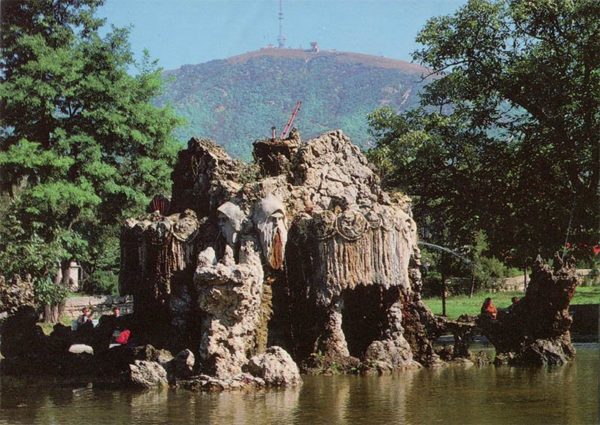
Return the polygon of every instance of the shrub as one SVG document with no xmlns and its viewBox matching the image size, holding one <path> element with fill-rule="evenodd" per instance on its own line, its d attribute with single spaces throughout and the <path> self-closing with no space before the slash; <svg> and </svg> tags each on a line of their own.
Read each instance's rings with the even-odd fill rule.
<svg viewBox="0 0 600 425">
<path fill-rule="evenodd" d="M 118 295 L 118 276 L 115 272 L 108 270 L 96 270 L 87 278 L 83 284 L 83 292 L 93 295 Z"/>
<path fill-rule="evenodd" d="M 507 268 L 502 262 L 494 257 L 480 257 L 478 263 L 475 267 L 475 274 L 476 284 L 479 289 L 494 289 L 499 286 L 503 278 L 507 276 Z"/>
<path fill-rule="evenodd" d="M 591 270 L 589 274 L 583 279 L 583 286 L 596 286 L 600 285 L 600 261 L 594 261 L 591 265 Z"/>
<path fill-rule="evenodd" d="M 34 294 L 36 302 L 41 306 L 48 306 L 61 304 L 68 296 L 68 290 L 62 285 L 53 283 L 49 278 L 34 278 Z"/>
</svg>

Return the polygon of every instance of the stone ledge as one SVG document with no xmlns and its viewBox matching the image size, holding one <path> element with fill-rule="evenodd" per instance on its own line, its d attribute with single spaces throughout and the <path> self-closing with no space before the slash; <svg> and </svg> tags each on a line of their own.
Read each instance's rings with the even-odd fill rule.
<svg viewBox="0 0 600 425">
<path fill-rule="evenodd" d="M 68 298 L 65 303 L 64 314 L 74 319 L 80 315 L 82 307 L 90 307 L 97 317 L 98 315 L 110 313 L 113 307 L 119 307 L 122 314 L 129 314 L 133 312 L 133 296 L 119 296 L 105 295 L 103 296 L 80 296 Z"/>
</svg>

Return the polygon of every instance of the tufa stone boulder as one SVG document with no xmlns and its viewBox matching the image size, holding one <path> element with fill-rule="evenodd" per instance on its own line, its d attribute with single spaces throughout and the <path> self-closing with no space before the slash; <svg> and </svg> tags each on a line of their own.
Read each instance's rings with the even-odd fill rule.
<svg viewBox="0 0 600 425">
<path fill-rule="evenodd" d="M 158 386 L 164 386 L 168 384 L 167 373 L 163 366 L 156 362 L 140 360 L 135 360 L 134 363 L 129 365 L 129 381 L 132 386 L 143 388 L 150 388 Z"/>
<path fill-rule="evenodd" d="M 483 333 L 496 348 L 498 362 L 506 362 L 512 364 L 539 365 L 562 365 L 575 356 L 575 349 L 572 344 L 569 331 L 572 321 L 568 308 L 580 280 L 573 261 L 564 261 L 556 255 L 553 268 L 538 257 L 532 267 L 531 278 L 525 296 L 516 304 L 505 310 L 499 310 L 496 321 L 484 314 L 479 316 L 478 323 Z"/>
<path fill-rule="evenodd" d="M 245 370 L 251 374 L 264 380 L 267 386 L 294 386 L 302 383 L 298 367 L 289 354 L 281 347 L 273 346 L 267 349 L 264 353 L 252 357 L 245 366 Z"/>
<path fill-rule="evenodd" d="M 185 349 L 178 353 L 172 361 L 172 366 L 174 374 L 178 378 L 187 378 L 193 375 L 195 362 L 195 357 L 192 351 L 188 349 Z"/>
<path fill-rule="evenodd" d="M 415 224 L 406 197 L 388 195 L 381 187 L 379 179 L 361 151 L 341 130 L 334 130 L 304 143 L 296 131 L 289 139 L 257 141 L 254 146 L 259 175 L 248 172 L 248 167 L 232 159 L 219 147 L 207 140 L 193 139 L 179 156 L 173 175 L 173 195 L 169 217 L 152 214 L 127 221 L 122 232 L 121 292 L 134 294 L 136 315 L 164 327 L 166 334 L 173 336 L 173 342 L 186 341 L 184 347 L 197 347 L 198 371 L 222 381 L 238 376 L 249 360 L 272 346 L 282 347 L 299 364 L 324 356 L 345 370 L 356 370 L 359 361 L 370 363 L 374 357 L 396 369 L 413 364 L 414 360 L 428 365 L 436 360 L 431 344 L 433 316 L 421 301 L 420 255 Z"/>
</svg>

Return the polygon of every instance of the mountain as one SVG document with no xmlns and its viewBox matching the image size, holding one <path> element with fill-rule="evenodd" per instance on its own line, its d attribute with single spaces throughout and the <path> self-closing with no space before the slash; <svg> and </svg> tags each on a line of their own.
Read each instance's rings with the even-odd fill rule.
<svg viewBox="0 0 600 425">
<path fill-rule="evenodd" d="M 155 100 L 158 105 L 171 104 L 180 115 L 186 118 L 188 124 L 179 130 L 177 136 L 186 142 L 191 136 L 209 137 L 223 146 L 233 156 L 245 159 L 251 158 L 252 143 L 256 138 L 271 137 L 271 126 L 277 126 L 277 134 L 283 129 L 297 101 L 302 101 L 302 107 L 294 124 L 305 140 L 327 130 L 341 128 L 361 147 L 370 147 L 366 115 L 378 107 L 388 105 L 401 111 L 418 104 L 418 91 L 424 86 L 420 78 L 429 70 L 417 65 L 398 60 L 356 53 L 328 51 L 316 52 L 293 49 L 267 48 L 222 60 L 216 60 L 196 65 L 185 65 L 178 69 L 165 71 L 166 86 L 163 95 Z"/>
</svg>

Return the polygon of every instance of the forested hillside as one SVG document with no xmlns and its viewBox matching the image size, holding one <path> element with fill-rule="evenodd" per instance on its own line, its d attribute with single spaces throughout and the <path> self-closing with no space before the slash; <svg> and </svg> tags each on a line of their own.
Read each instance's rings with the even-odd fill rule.
<svg viewBox="0 0 600 425">
<path fill-rule="evenodd" d="M 275 125 L 279 132 L 284 127 L 297 100 L 304 102 L 296 124 L 305 139 L 330 129 L 342 128 L 355 142 L 364 147 L 369 147 L 367 115 L 377 107 L 388 105 L 399 111 L 407 110 L 418 102 L 417 94 L 423 85 L 421 77 L 428 72 L 425 68 L 405 62 L 361 54 L 336 52 L 306 52 L 301 50 L 268 48 L 223 60 L 217 60 L 197 65 L 187 65 L 163 74 L 167 82 L 164 94 L 156 100 L 158 105 L 172 104 L 179 115 L 187 119 L 187 124 L 178 130 L 177 136 L 184 142 L 193 135 L 212 138 L 226 148 L 230 154 L 246 159 L 250 158 L 253 139 L 270 136 L 270 128 Z"/>
</svg>

